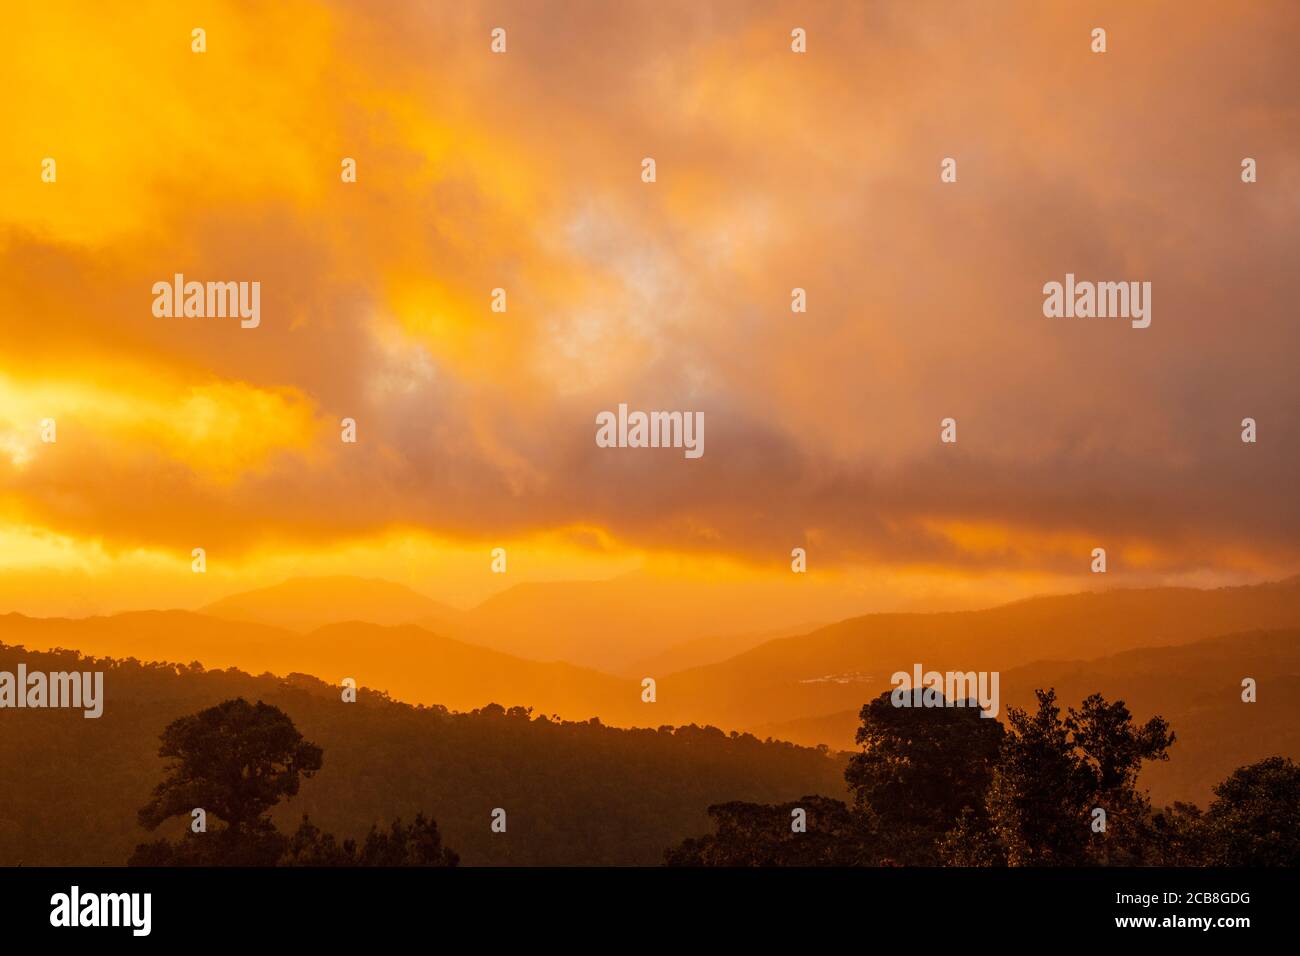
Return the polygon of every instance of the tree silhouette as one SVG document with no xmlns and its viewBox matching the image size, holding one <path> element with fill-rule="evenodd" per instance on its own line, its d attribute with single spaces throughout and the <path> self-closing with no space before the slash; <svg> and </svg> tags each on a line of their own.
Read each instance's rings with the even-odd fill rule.
<svg viewBox="0 0 1300 956">
<path fill-rule="evenodd" d="M 1279 757 L 1238 771 L 1215 791 L 1220 795 L 1207 814 L 1186 803 L 1153 814 L 1145 795 L 1137 790 L 1138 773 L 1146 761 L 1166 759 L 1175 736 L 1160 716 L 1137 726 L 1123 701 L 1109 702 L 1094 693 L 1063 717 L 1053 690 L 1037 690 L 1037 711 L 1008 710 L 1009 730 L 971 706 L 924 706 L 917 691 L 910 707 L 895 706 L 888 691 L 863 706 L 857 740 L 864 750 L 852 758 L 844 775 L 854 797 L 852 808 L 825 797 L 805 797 L 793 804 L 765 805 L 736 802 L 709 807 L 716 833 L 686 840 L 664 853 L 669 866 L 945 864 L 963 866 L 1024 865 L 1199 865 L 1206 862 L 1206 846 L 1215 845 L 1224 860 L 1296 862 L 1300 769 Z M 808 834 L 790 834 L 789 810 L 808 806 Z M 1106 810 L 1106 829 L 1093 829 L 1096 808 Z M 1226 835 L 1215 843 L 1215 826 Z"/>
<path fill-rule="evenodd" d="M 283 797 L 296 795 L 302 778 L 312 776 L 322 765 L 322 749 L 304 739 L 285 712 L 259 701 L 255 706 L 240 697 L 171 722 L 162 733 L 159 755 L 170 759 L 164 780 L 155 788 L 152 799 L 137 813 L 140 824 L 151 831 L 173 817 L 190 815 L 194 808 L 203 808 L 209 821 L 207 833 L 187 833 L 180 846 L 163 841 L 139 846 L 131 862 L 135 865 L 274 865 L 286 845 L 267 814 Z"/>
<path fill-rule="evenodd" d="M 862 707 L 856 741 L 866 749 L 852 758 L 844 776 L 855 798 L 855 809 L 871 819 L 871 829 L 880 832 L 886 853 L 900 862 L 937 863 L 935 843 L 967 810 L 977 822 L 982 819 L 985 793 L 992 778 L 1004 731 L 998 720 L 983 717 L 974 701 L 922 707 L 922 690 L 913 691 L 912 707 L 895 706 L 888 691 Z"/>
<path fill-rule="evenodd" d="M 1215 797 L 1202 819 L 1208 865 L 1231 866 L 1300 866 L 1300 768 L 1289 758 L 1274 756 L 1237 770 L 1214 789 Z"/>
<path fill-rule="evenodd" d="M 1202 810 L 1196 805 L 1176 800 L 1172 805 L 1152 812 L 1146 832 L 1143 849 L 1144 863 L 1149 865 L 1190 867 L 1205 865 L 1210 855 L 1207 848 Z"/>
<path fill-rule="evenodd" d="M 1072 742 L 1082 753 L 1093 775 L 1093 785 L 1098 793 L 1109 794 L 1135 789 L 1137 776 L 1143 762 L 1153 760 L 1168 760 L 1167 750 L 1176 740 L 1167 722 L 1158 716 L 1139 727 L 1133 724 L 1131 715 L 1123 700 L 1108 704 L 1100 694 L 1092 694 L 1083 701 L 1079 712 L 1071 708 L 1065 726 L 1070 730 Z"/>
<path fill-rule="evenodd" d="M 354 866 L 356 859 L 356 845 L 354 840 L 345 840 L 340 844 L 333 835 L 322 830 L 310 821 L 305 813 L 298 828 L 288 841 L 282 861 L 285 865 L 296 866 L 323 867 Z"/>
<path fill-rule="evenodd" d="M 160 755 L 171 759 L 165 779 L 155 788 L 153 798 L 138 813 L 139 823 L 152 831 L 173 816 L 188 816 L 198 806 L 219 824 L 201 833 L 188 832 L 177 844 L 165 839 L 138 845 L 128 864 L 135 866 L 249 865 L 254 866 L 456 866 L 459 855 L 443 845 L 436 822 L 419 812 L 409 826 L 397 818 L 386 832 L 373 825 L 360 849 L 350 838 L 341 843 L 315 826 L 305 814 L 294 836 L 287 838 L 274 827 L 268 813 L 284 797 L 296 795 L 302 778 L 310 778 L 322 765 L 322 749 L 304 740 L 289 717 L 277 707 L 236 698 L 170 723 L 161 735 Z"/>
<path fill-rule="evenodd" d="M 1078 712 L 1071 708 L 1063 721 L 1053 690 L 1036 690 L 1039 707 L 1033 715 L 1013 707 L 1008 712 L 1009 727 L 987 799 L 991 833 L 1010 865 L 1080 865 L 1088 863 L 1135 862 L 1146 841 L 1149 811 L 1147 799 L 1135 789 L 1138 772 L 1144 761 L 1167 759 L 1167 749 L 1175 740 L 1165 721 L 1157 716 L 1138 728 L 1123 702 L 1108 703 L 1098 694 L 1086 698 Z M 1106 812 L 1106 830 L 1100 833 L 1093 831 L 1093 813 L 1098 807 Z"/>
<path fill-rule="evenodd" d="M 346 840 L 340 845 L 333 836 L 320 830 L 305 815 L 298 829 L 289 841 L 283 864 L 298 866 L 416 866 L 453 867 L 459 863 L 459 855 L 443 845 L 436 822 L 418 812 L 411 825 L 404 825 L 399 817 L 386 832 L 373 825 L 360 849 L 354 840 Z"/>
</svg>

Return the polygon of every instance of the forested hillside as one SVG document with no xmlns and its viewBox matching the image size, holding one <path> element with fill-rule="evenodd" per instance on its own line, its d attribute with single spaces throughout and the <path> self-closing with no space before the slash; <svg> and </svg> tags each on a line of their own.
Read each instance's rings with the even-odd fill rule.
<svg viewBox="0 0 1300 956">
<path fill-rule="evenodd" d="M 340 837 L 363 837 L 372 824 L 430 814 L 465 864 L 639 864 L 660 862 L 663 848 L 707 828 L 706 807 L 730 800 L 777 802 L 809 793 L 843 794 L 843 760 L 826 752 L 698 727 L 626 730 L 590 723 L 561 722 L 495 706 L 468 713 L 401 704 L 362 688 L 355 703 L 343 703 L 339 688 L 300 674 L 286 678 L 134 661 L 88 660 L 74 652 L 34 653 L 0 644 L 0 670 L 14 671 L 20 661 L 31 671 L 104 670 L 105 700 L 103 717 L 86 720 L 80 710 L 6 710 L 0 735 L 0 865 L 124 864 L 137 844 L 152 837 L 138 826 L 136 814 L 163 775 L 157 736 L 173 719 L 235 697 L 264 701 L 285 710 L 305 737 L 324 749 L 324 767 L 275 813 L 279 827 L 292 832 L 302 814 Z M 492 809 L 507 810 L 507 833 L 490 832 Z"/>
</svg>

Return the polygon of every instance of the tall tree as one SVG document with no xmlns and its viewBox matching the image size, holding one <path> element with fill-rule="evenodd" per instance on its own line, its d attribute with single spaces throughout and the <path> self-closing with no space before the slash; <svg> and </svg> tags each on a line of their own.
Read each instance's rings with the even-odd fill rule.
<svg viewBox="0 0 1300 956">
<path fill-rule="evenodd" d="M 162 733 L 159 755 L 170 760 L 163 780 L 155 789 L 152 799 L 138 812 L 139 824 L 151 831 L 175 816 L 190 818 L 193 809 L 202 808 L 208 821 L 207 833 L 188 832 L 181 846 L 173 846 L 164 841 L 138 848 L 133 864 L 190 863 L 245 865 L 273 865 L 283 851 L 285 842 L 271 823 L 268 813 L 282 798 L 297 794 L 301 779 L 311 777 L 322 765 L 322 749 L 304 739 L 284 711 L 260 701 L 254 705 L 239 697 L 171 722 Z"/>
<path fill-rule="evenodd" d="M 1175 740 L 1165 721 L 1157 716 L 1137 727 L 1123 702 L 1108 703 L 1099 695 L 1092 695 L 1063 719 L 1053 690 L 1037 690 L 1038 710 L 1032 714 L 1013 707 L 1008 711 L 1009 728 L 987 800 L 991 829 L 1010 865 L 1080 865 L 1088 863 L 1138 862 L 1150 811 L 1145 797 L 1135 789 L 1139 770 L 1144 761 L 1167 759 L 1167 749 Z"/>
<path fill-rule="evenodd" d="M 900 863 L 937 863 L 936 841 L 956 824 L 964 809 L 982 819 L 985 793 L 991 782 L 1004 731 L 998 720 L 984 717 L 975 702 L 945 702 L 947 706 L 923 706 L 922 690 L 913 691 L 913 707 L 895 706 L 888 691 L 862 707 L 856 740 L 864 749 L 852 758 L 844 776 L 854 796 L 855 809 L 867 816 Z"/>
</svg>

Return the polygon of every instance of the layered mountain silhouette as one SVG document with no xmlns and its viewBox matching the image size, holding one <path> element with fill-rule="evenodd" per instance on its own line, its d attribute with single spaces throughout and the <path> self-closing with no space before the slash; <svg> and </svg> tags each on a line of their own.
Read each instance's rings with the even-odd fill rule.
<svg viewBox="0 0 1300 956">
<path fill-rule="evenodd" d="M 716 662 L 774 637 L 806 632 L 810 613 L 774 619 L 772 609 L 759 600 L 763 588 L 748 582 L 707 582 L 632 573 L 600 581 L 531 582 L 514 585 L 465 611 L 446 606 L 398 583 L 344 576 L 294 579 L 273 586 L 233 595 L 201 608 L 200 613 L 229 620 L 257 623 L 306 632 L 327 624 L 353 620 L 385 625 L 414 624 L 440 634 L 532 660 L 562 661 L 629 676 L 642 676 L 645 658 L 653 657 L 670 670 Z"/>
<path fill-rule="evenodd" d="M 755 632 L 700 637 L 685 641 L 636 661 L 625 668 L 628 675 L 635 676 L 671 674 L 679 671 L 721 662 L 771 640 L 807 633 L 823 626 L 819 624 L 807 624 L 796 627 L 788 627 Z"/>
<path fill-rule="evenodd" d="M 921 664 L 926 671 L 1005 671 L 1037 661 L 1091 660 L 1138 648 L 1177 645 L 1247 630 L 1300 627 L 1300 576 L 1275 583 L 1211 590 L 1177 589 L 1124 590 L 1035 598 L 986 610 L 937 614 L 877 614 L 850 619 L 804 635 L 771 641 L 728 660 L 674 674 L 660 682 L 660 702 L 667 714 L 690 713 L 721 726 L 757 727 L 852 709 L 889 686 L 890 674 Z"/>
<path fill-rule="evenodd" d="M 1003 708 L 1026 705 L 1035 687 L 1056 687 L 1062 700 L 1075 701 L 1095 691 L 1124 699 L 1139 718 L 1158 712 L 1173 722 L 1180 739 L 1172 760 L 1147 776 L 1155 794 L 1165 798 L 1202 799 L 1209 785 L 1257 755 L 1300 752 L 1294 730 L 1300 699 L 1300 579 L 1216 590 L 1174 589 L 1124 590 L 1035 598 L 986 610 L 928 614 L 872 614 L 799 634 L 764 641 L 762 633 L 684 642 L 678 649 L 630 665 L 622 676 L 564 662 L 535 660 L 487 646 L 480 624 L 497 614 L 513 620 L 519 609 L 572 605 L 557 620 L 542 614 L 531 625 L 538 644 L 586 614 L 600 622 L 612 591 L 525 584 L 484 603 L 489 612 L 454 612 L 397 584 L 346 578 L 292 582 L 218 602 L 202 612 L 150 611 L 80 619 L 37 619 L 15 614 L 0 616 L 0 642 L 40 650 L 62 647 L 97 655 L 274 673 L 308 672 L 336 685 L 347 676 L 405 702 L 467 710 L 495 702 L 521 705 L 574 721 L 597 717 L 609 725 L 653 727 L 697 723 L 835 749 L 852 747 L 860 706 L 889 686 L 894 671 L 1000 671 Z M 602 633 L 607 644 L 623 644 L 633 632 L 619 629 L 633 610 L 626 606 Z M 724 659 L 674 671 L 674 661 L 725 654 L 728 641 L 744 650 Z M 1240 682 L 1251 676 L 1261 685 L 1258 704 L 1240 703 Z M 642 698 L 642 677 L 656 679 L 656 701 Z M 430 629 L 436 619 L 462 630 L 453 638 Z M 396 623 L 413 612 L 426 624 Z M 518 635 L 490 643 L 519 645 Z M 249 619 L 278 620 L 276 627 Z"/>
<path fill-rule="evenodd" d="M 235 594 L 202 607 L 199 613 L 226 620 L 263 624 L 306 633 L 328 624 L 351 621 L 383 625 L 397 625 L 420 621 L 437 633 L 451 633 L 464 612 L 427 597 L 403 585 L 380 579 L 370 579 L 352 576 L 293 578 L 276 585 Z"/>
<path fill-rule="evenodd" d="M 236 667 L 256 673 L 309 673 L 337 683 L 349 677 L 363 685 L 382 689 L 397 699 L 417 704 L 438 704 L 458 710 L 472 709 L 496 701 L 524 704 L 542 713 L 583 720 L 598 715 L 611 723 L 634 724 L 641 690 L 636 682 L 564 663 L 531 661 L 439 635 L 413 625 L 384 626 L 356 621 L 330 624 L 304 634 L 266 625 L 225 620 L 185 611 L 147 611 L 81 619 L 37 619 L 15 614 L 0 616 L 0 642 L 37 649 L 68 648 L 99 656 L 182 663 L 197 662 L 208 668 Z"/>
</svg>

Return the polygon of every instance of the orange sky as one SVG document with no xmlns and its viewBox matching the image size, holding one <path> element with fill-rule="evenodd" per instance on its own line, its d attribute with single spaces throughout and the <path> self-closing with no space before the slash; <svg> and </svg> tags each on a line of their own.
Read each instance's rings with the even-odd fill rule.
<svg viewBox="0 0 1300 956">
<path fill-rule="evenodd" d="M 0 37 L 0 609 L 50 613 L 193 604 L 297 574 L 353 573 L 399 580 L 461 607 L 520 580 L 608 577 L 641 567 L 669 575 L 772 581 L 770 598 L 804 621 L 877 608 L 970 606 L 1047 590 L 1095 587 L 1088 552 L 1109 549 L 1108 585 L 1250 581 L 1300 571 L 1296 236 L 1300 217 L 1300 12 L 1292 5 L 961 3 L 492 3 L 135 3 L 10 4 Z M 621 403 L 705 412 L 706 455 L 596 448 L 594 415 Z M 1066 275 L 1153 283 L 1153 325 L 1043 318 L 1041 287 Z M 262 325 L 245 331 L 234 320 L 154 318 L 151 285 L 180 272 L 193 279 L 260 281 Z M 793 546 L 809 550 L 806 580 L 788 570 Z M 958 445 L 938 443 L 943 417 L 959 420 Z M 492 547 L 508 548 L 509 573 L 489 573 Z M 1259 420 L 1259 444 L 1239 442 L 1242 417 Z M 208 575 L 190 574 L 192 547 L 208 549 Z M 508 54 L 488 52 L 494 26 L 508 29 Z M 358 444 L 338 441 L 343 416 L 358 420 Z M 1239 181 L 1243 156 L 1258 159 L 1259 183 Z M 1108 29 L 1108 53 L 1089 52 L 1092 27 Z M 793 26 L 808 30 L 808 54 L 788 50 Z M 939 183 L 942 157 L 958 159 L 958 182 Z M 808 313 L 790 314 L 794 286 L 808 289 Z M 508 289 L 508 313 L 489 311 L 492 288 Z M 358 183 L 340 182 L 341 158 L 357 159 Z M 640 182 L 642 157 L 657 159 L 657 183 Z M 191 28 L 207 30 L 207 53 L 190 52 Z M 57 421 L 57 443 L 39 441 L 43 418 Z M 57 160 L 57 183 L 41 182 L 43 158 Z"/>
</svg>

